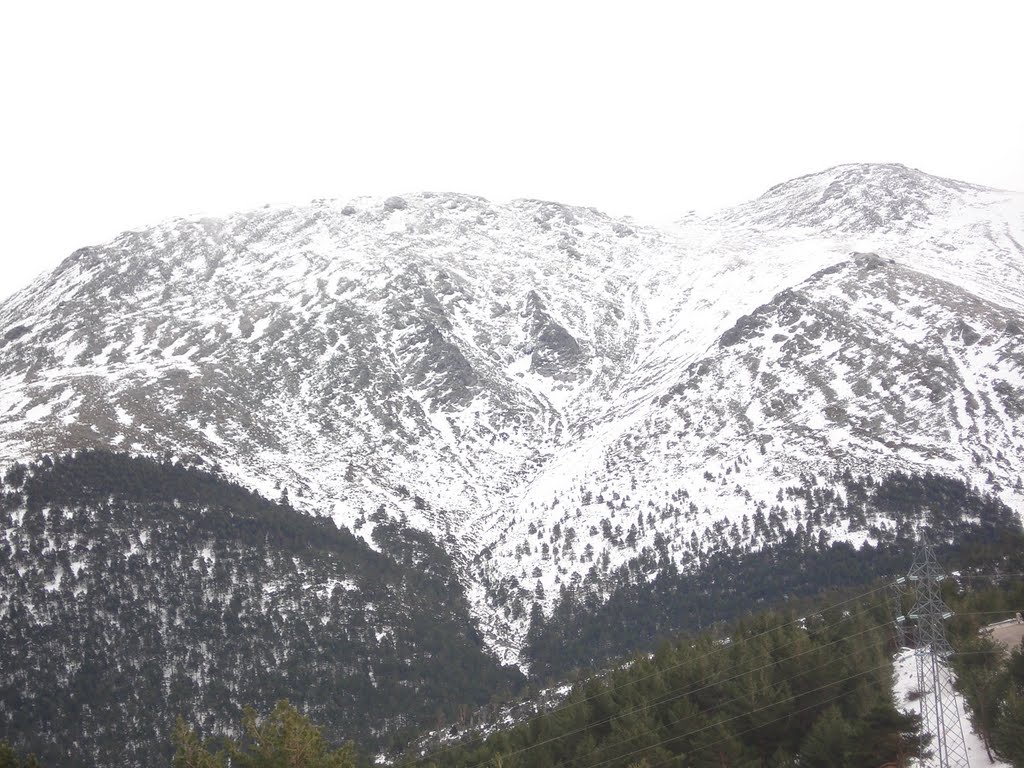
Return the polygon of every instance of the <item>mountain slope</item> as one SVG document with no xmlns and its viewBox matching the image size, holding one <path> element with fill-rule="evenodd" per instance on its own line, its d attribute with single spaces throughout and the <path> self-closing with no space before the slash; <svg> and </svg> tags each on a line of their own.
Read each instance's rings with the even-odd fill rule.
<svg viewBox="0 0 1024 768">
<path fill-rule="evenodd" d="M 561 585 L 599 565 L 609 573 L 666 537 L 678 563 L 707 525 L 732 524 L 808 472 L 939 471 L 984 487 L 1021 511 L 1020 336 L 1024 306 L 1024 196 L 934 177 L 899 165 L 842 166 L 780 185 L 753 202 L 662 230 L 541 200 L 496 204 L 466 195 L 428 194 L 261 209 L 218 219 L 178 219 L 81 251 L 0 306 L 0 458 L 11 460 L 87 447 L 107 447 L 159 456 L 200 457 L 244 485 L 349 526 L 373 545 L 374 511 L 382 504 L 446 542 L 491 648 L 515 661 L 525 638 L 532 602 L 551 610 Z M 671 528 L 657 524 L 666 509 L 684 504 L 697 510 Z M 877 257 L 850 257 L 867 246 Z"/>
<path fill-rule="evenodd" d="M 519 672 L 498 666 L 484 650 L 450 560 L 431 538 L 377 512 L 373 549 L 328 520 L 311 518 L 194 468 L 105 453 L 83 452 L 6 472 L 0 491 L 0 600 L 4 642 L 0 648 L 0 737 L 36 739 L 23 745 L 55 764 L 144 766 L 169 749 L 168 736 L 177 714 L 192 712 L 209 732 L 225 732 L 245 704 L 267 708 L 283 697 L 322 719 L 333 742 L 356 737 L 367 746 L 388 744 L 406 733 L 519 684 Z"/>
<path fill-rule="evenodd" d="M 718 543 L 705 532 L 727 530 L 743 521 L 747 546 L 761 547 L 765 538 L 749 534 L 750 519 L 773 506 L 808 473 L 835 477 L 845 471 L 879 477 L 895 471 L 934 472 L 967 479 L 1021 508 L 1024 455 L 1024 315 L 975 298 L 957 287 L 871 255 L 861 255 L 820 272 L 737 321 L 706 354 L 679 373 L 679 381 L 639 420 L 609 441 L 590 441 L 590 452 L 574 446 L 542 468 L 534 487 L 496 532 L 480 570 L 485 583 L 556 595 L 561 584 L 615 581 L 615 568 L 662 543 L 667 556 L 677 568 L 702 561 Z M 845 515 L 828 529 L 830 538 L 860 542 L 873 539 Z M 779 507 L 796 511 L 786 526 L 796 530 L 801 500 Z"/>
</svg>

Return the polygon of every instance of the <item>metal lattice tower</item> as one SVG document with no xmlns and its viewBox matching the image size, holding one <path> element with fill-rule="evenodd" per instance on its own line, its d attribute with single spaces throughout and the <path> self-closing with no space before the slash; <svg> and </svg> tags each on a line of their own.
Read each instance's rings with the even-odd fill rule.
<svg viewBox="0 0 1024 768">
<path fill-rule="evenodd" d="M 903 596 L 905 591 L 906 577 L 901 577 L 890 585 L 887 595 L 891 612 L 895 619 L 894 627 L 897 646 L 900 648 L 906 647 L 908 642 L 906 620 L 903 607 Z"/>
<path fill-rule="evenodd" d="M 920 711 L 924 728 L 934 736 L 934 764 L 940 768 L 970 768 L 958 704 L 948 667 L 948 661 L 953 652 L 944 633 L 944 621 L 953 615 L 941 599 L 941 582 L 945 577 L 926 534 L 922 530 L 919 534 L 919 546 L 912 566 L 907 576 L 897 580 L 897 585 L 904 593 L 910 592 L 914 599 L 913 607 L 905 617 L 897 610 L 897 625 L 900 638 L 909 637 L 913 642 L 916 660 Z M 902 606 L 901 596 L 894 599 L 895 605 Z"/>
</svg>

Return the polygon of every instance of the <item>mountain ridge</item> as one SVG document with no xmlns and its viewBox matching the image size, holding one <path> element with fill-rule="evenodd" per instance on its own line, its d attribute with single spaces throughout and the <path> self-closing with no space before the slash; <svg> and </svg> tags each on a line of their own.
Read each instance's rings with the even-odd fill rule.
<svg viewBox="0 0 1024 768">
<path fill-rule="evenodd" d="M 372 544 L 371 514 L 382 504 L 401 509 L 412 524 L 448 542 L 480 621 L 496 653 L 515 662 L 525 636 L 529 612 L 495 604 L 495 596 L 508 590 L 551 611 L 561 583 L 584 575 L 608 552 L 608 573 L 667 535 L 684 551 L 694 522 L 667 532 L 645 524 L 633 551 L 601 534 L 602 506 L 582 501 L 605 493 L 637 519 L 636 484 L 670 495 L 683 487 L 672 466 L 683 443 L 697 451 L 688 493 L 708 509 L 707 520 L 733 519 L 816 465 L 874 466 L 875 447 L 821 441 L 835 423 L 822 415 L 840 399 L 834 385 L 799 383 L 817 394 L 818 412 L 800 414 L 820 457 L 772 462 L 775 450 L 728 455 L 727 438 L 746 429 L 726 403 L 711 409 L 729 376 L 703 387 L 682 443 L 658 423 L 676 420 L 664 398 L 703 367 L 725 366 L 735 377 L 774 347 L 736 324 L 818 274 L 820 291 L 801 309 L 821 313 L 849 345 L 883 330 L 871 317 L 888 311 L 908 334 L 926 331 L 876 277 L 868 298 L 857 281 L 835 278 L 856 252 L 872 252 L 934 321 L 980 338 L 969 355 L 944 343 L 942 370 L 987 413 L 978 385 L 991 403 L 1016 402 L 1021 370 L 1018 335 L 1009 333 L 1024 308 L 1024 196 L 933 177 L 902 166 L 852 165 L 783 182 L 751 202 L 665 229 L 609 217 L 593 209 L 525 199 L 499 204 L 468 195 L 430 193 L 257 209 L 216 219 L 177 219 L 81 250 L 0 305 L 0 454 L 4 462 L 91 446 L 202 459 L 271 498 L 287 487 L 292 504 L 346 524 Z M 987 415 L 976 429 L 997 437 L 1001 458 L 974 459 L 981 439 L 966 426 L 944 468 L 954 476 L 985 484 L 1020 514 L 1020 437 Z M 834 368 L 845 399 L 867 425 L 903 400 L 870 387 L 852 366 Z M 933 458 L 899 451 L 926 442 L 907 426 L 888 447 L 890 469 L 923 470 Z M 788 342 L 790 362 L 836 364 L 805 336 L 813 321 Z M 719 488 L 729 466 L 751 467 L 744 494 L 723 494 L 700 474 L 715 475 Z M 955 311 L 958 301 L 1003 319 L 985 335 Z M 873 346 L 879 370 L 906 353 L 895 332 Z M 940 280 L 974 298 L 954 299 L 950 288 L 922 298 L 928 280 Z M 942 416 L 940 431 L 967 417 L 967 406 Z M 790 374 L 758 390 L 766 406 Z M 571 561 L 554 529 L 574 529 Z M 721 426 L 716 437 L 698 434 L 705 416 Z M 1012 351 L 992 361 L 976 356 L 981 349 Z M 826 308 L 833 298 L 852 310 L 845 315 Z"/>
</svg>

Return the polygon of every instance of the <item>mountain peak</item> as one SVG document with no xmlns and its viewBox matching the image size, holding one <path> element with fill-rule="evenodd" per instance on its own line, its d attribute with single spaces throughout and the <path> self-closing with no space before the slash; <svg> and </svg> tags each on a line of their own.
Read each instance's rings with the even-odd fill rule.
<svg viewBox="0 0 1024 768">
<path fill-rule="evenodd" d="M 879 231 L 906 231 L 922 226 L 935 216 L 948 216 L 960 207 L 996 190 L 934 175 L 897 163 L 859 163 L 835 166 L 819 172 L 798 177 L 776 185 L 754 200 L 724 211 L 719 217 L 726 222 L 746 223 L 762 229 L 768 227 L 807 227 L 842 233 L 871 233 Z"/>
<path fill-rule="evenodd" d="M 944 189 L 961 193 L 973 191 L 985 191 L 985 187 L 935 175 L 898 163 L 852 163 L 834 166 L 818 172 L 801 176 L 775 185 L 757 199 L 761 200 L 768 199 L 780 194 L 786 194 L 798 189 L 815 189 L 834 194 L 858 188 L 872 188 L 892 193 L 905 192 L 915 187 L 931 190 Z"/>
</svg>

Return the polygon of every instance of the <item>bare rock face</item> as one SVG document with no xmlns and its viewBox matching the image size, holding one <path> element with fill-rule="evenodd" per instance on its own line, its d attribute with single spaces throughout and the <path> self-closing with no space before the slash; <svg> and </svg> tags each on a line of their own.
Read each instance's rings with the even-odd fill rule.
<svg viewBox="0 0 1024 768">
<path fill-rule="evenodd" d="M 526 321 L 526 331 L 530 346 L 528 350 L 531 358 L 530 369 L 542 375 L 557 379 L 576 379 L 580 374 L 580 367 L 584 362 L 584 355 L 577 340 L 546 311 L 544 302 L 536 291 L 531 290 L 527 295 L 522 315 Z"/>
<path fill-rule="evenodd" d="M 1019 511 L 1024 460 L 1020 415 L 1024 409 L 1024 271 L 1024 198 L 891 165 L 842 166 L 780 184 L 749 203 L 662 229 L 614 219 L 592 209 L 527 199 L 499 205 L 466 194 L 419 195 L 259 209 L 219 219 L 178 219 L 83 249 L 0 306 L 0 462 L 95 446 L 148 455 L 197 457 L 220 466 L 227 477 L 275 498 L 287 486 L 293 505 L 353 526 L 384 504 L 400 507 L 410 523 L 448 542 L 491 648 L 515 660 L 533 601 L 548 607 L 566 584 L 604 595 L 601 584 L 617 567 L 645 557 L 687 567 L 700 562 L 717 533 L 774 502 L 780 490 L 808 473 L 938 471 L 992 492 Z M 686 513 L 661 515 L 684 498 Z M 832 536 L 855 536 L 837 523 Z"/>
</svg>

